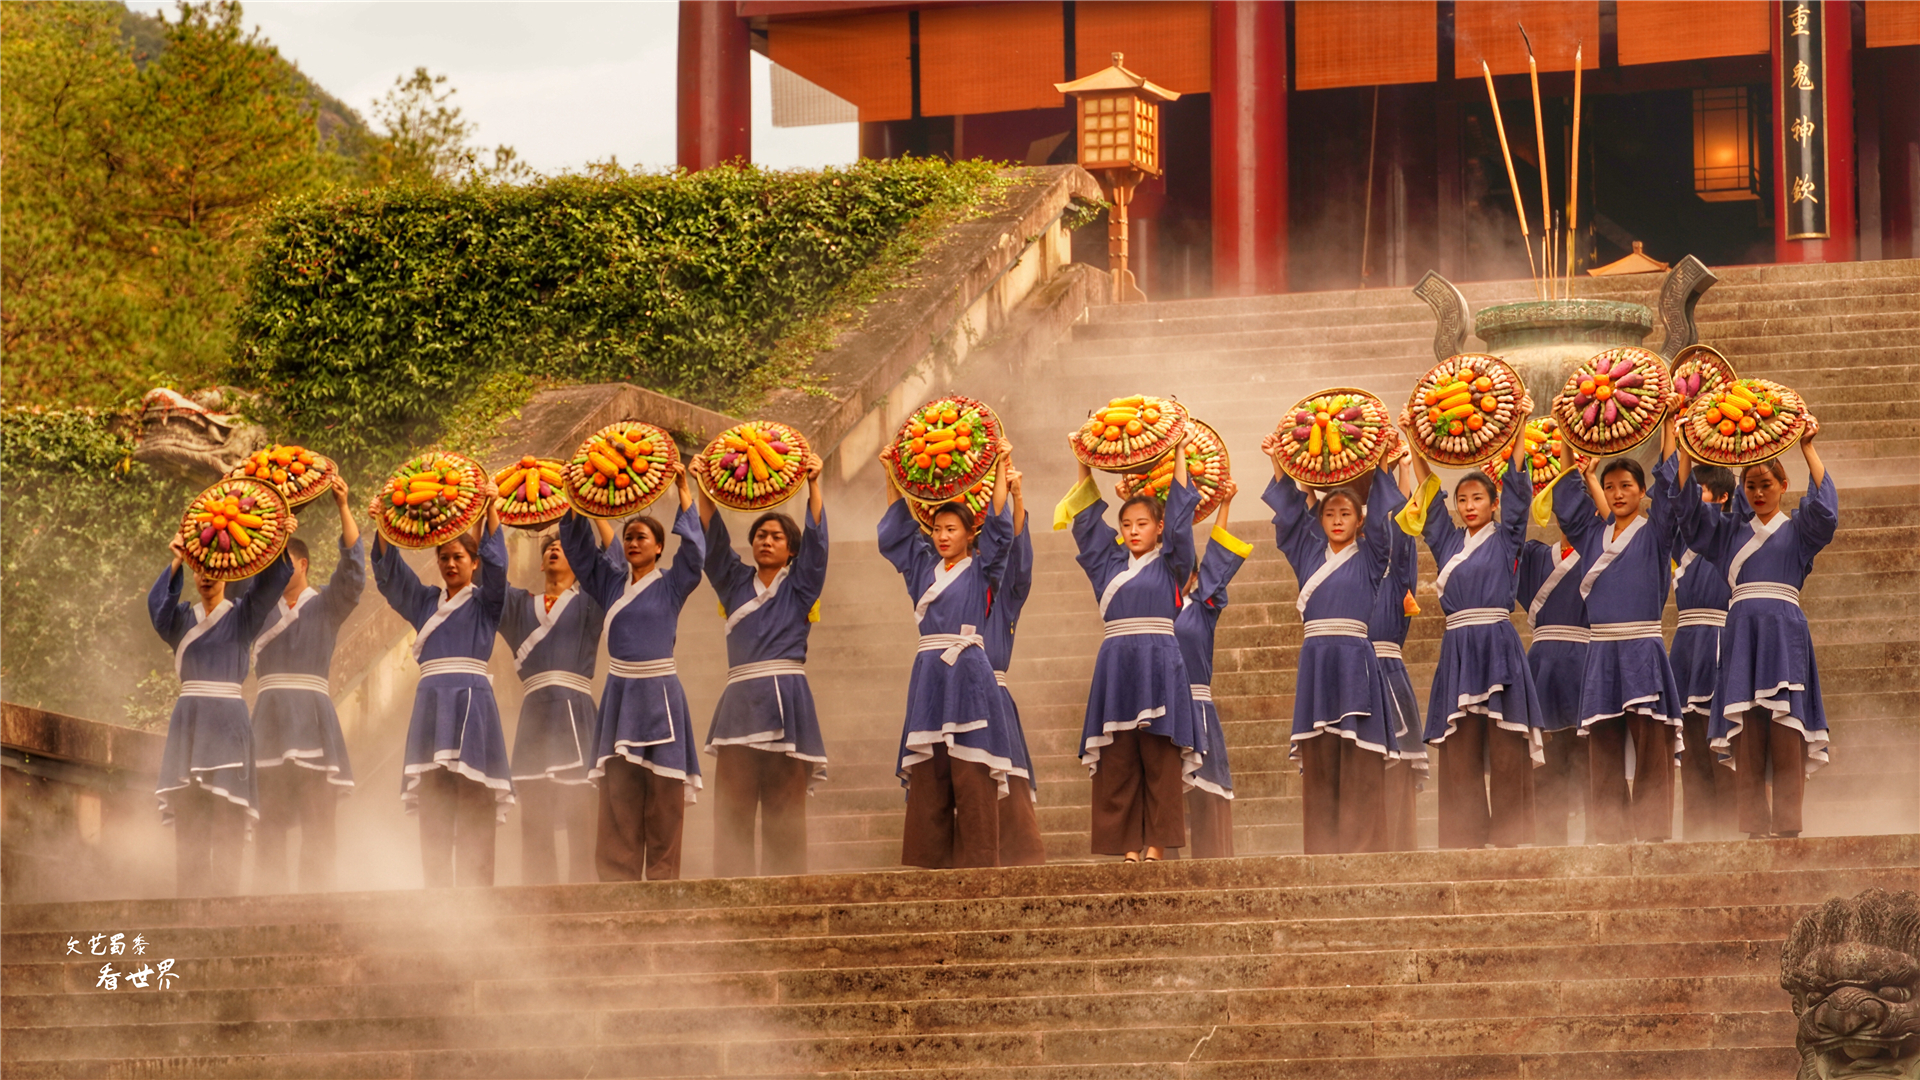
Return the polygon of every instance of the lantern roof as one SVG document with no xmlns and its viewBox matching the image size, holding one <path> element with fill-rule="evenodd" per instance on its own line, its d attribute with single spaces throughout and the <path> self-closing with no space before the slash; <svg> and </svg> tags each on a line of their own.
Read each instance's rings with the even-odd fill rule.
<svg viewBox="0 0 1920 1080">
<path fill-rule="evenodd" d="M 1123 53 L 1114 52 L 1112 66 L 1071 82 L 1053 84 L 1058 92 L 1070 94 L 1123 90 L 1132 91 L 1144 97 L 1163 102 L 1175 101 L 1181 94 L 1162 87 L 1123 67 Z"/>
</svg>

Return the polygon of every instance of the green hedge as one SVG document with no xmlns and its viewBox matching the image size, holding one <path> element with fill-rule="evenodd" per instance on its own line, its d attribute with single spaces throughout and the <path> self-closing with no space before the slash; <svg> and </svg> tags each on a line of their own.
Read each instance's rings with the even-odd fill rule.
<svg viewBox="0 0 1920 1080">
<path fill-rule="evenodd" d="M 851 311 L 960 209 L 978 204 L 997 179 L 994 165 L 923 160 L 875 162 L 812 173 L 722 167 L 693 174 L 558 178 L 529 186 L 385 189 L 301 200 L 281 207 L 269 223 L 240 319 L 237 381 L 266 391 L 282 413 L 269 422 L 282 438 L 302 439 L 363 469 L 437 437 L 450 410 L 499 373 L 578 381 L 624 380 L 720 410 L 748 410 L 771 389 L 801 380 L 809 331 Z"/>
</svg>

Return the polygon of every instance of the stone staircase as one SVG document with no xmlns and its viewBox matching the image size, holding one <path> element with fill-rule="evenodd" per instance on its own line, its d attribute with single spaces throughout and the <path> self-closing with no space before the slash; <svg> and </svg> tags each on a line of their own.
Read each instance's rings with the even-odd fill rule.
<svg viewBox="0 0 1920 1080">
<path fill-rule="evenodd" d="M 658 883 L 9 906 L 4 910 L 0 1067 L 10 1078 L 145 1077 L 939 1077 L 960 1080 L 1288 1077 L 1784 1077 L 1796 1067 L 1792 1015 L 1777 983 L 1780 942 L 1798 914 L 1829 895 L 1911 886 L 1920 867 L 1920 839 L 1890 836 L 1630 847 L 1487 850 L 970 871 L 873 873 Z M 101 963 L 126 970 L 128 957 L 68 956 L 98 932 L 139 933 L 152 945 L 144 960 L 176 959 L 171 990 L 98 987 Z"/>
<path fill-rule="evenodd" d="M 1236 781 L 1236 849 L 1241 853 L 1299 852 L 1298 773 L 1284 760 L 1300 631 L 1292 573 L 1273 546 L 1259 492 L 1269 474 L 1256 448 L 1279 412 L 1301 396 L 1328 385 L 1356 385 L 1398 402 L 1432 362 L 1432 315 L 1404 289 L 1192 301 L 1096 309 L 1048 363 L 1009 373 L 984 360 L 965 372 L 957 389 L 992 402 L 1006 421 L 1027 479 L 1036 531 L 1036 576 L 1010 675 L 1040 776 L 1040 820 L 1053 859 L 1086 859 L 1090 782 L 1074 755 L 1099 631 L 1094 596 L 1072 557 L 1071 534 L 1048 532 L 1053 503 L 1072 481 L 1071 460 L 1059 444 L 1075 415 L 1112 395 L 1147 390 L 1174 393 L 1226 437 L 1244 490 L 1235 506 L 1235 532 L 1257 549 L 1237 579 L 1219 632 L 1215 696 L 1226 726 Z M 1725 352 L 1740 371 L 1770 376 L 1802 391 L 1823 421 L 1822 452 L 1841 489 L 1841 531 L 1820 560 L 1805 592 L 1834 739 L 1833 763 L 1809 784 L 1808 830 L 1826 834 L 1920 831 L 1920 594 L 1920 261 L 1729 269 L 1697 307 L 1701 338 Z M 904 590 L 869 538 L 881 481 L 870 467 L 834 503 L 837 542 L 822 623 L 814 631 L 809 667 L 835 761 L 833 778 L 814 798 L 813 843 L 817 868 L 896 866 L 903 804 L 892 769 L 914 631 Z M 1422 550 L 1421 604 L 1406 650 L 1415 688 L 1423 704 L 1441 629 L 1431 558 Z M 1658 277 L 1581 281 L 1581 295 L 1651 303 Z M 720 677 L 698 666 L 714 652 L 688 635 L 715 631 L 706 620 L 683 626 L 680 662 L 692 686 Z M 1475 307 L 1532 297 L 1529 283 L 1507 281 L 1465 287 Z M 1435 843 L 1431 793 L 1422 802 L 1424 843 Z M 1796 452 L 1785 459 L 1796 487 L 1805 481 Z"/>
</svg>

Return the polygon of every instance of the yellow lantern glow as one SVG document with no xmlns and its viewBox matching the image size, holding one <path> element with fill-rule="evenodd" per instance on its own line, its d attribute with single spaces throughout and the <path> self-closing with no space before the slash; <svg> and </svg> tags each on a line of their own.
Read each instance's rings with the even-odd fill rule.
<svg viewBox="0 0 1920 1080">
<path fill-rule="evenodd" d="M 1759 186 L 1755 158 L 1756 133 L 1746 87 L 1697 89 L 1693 92 L 1694 152 L 1694 176 L 1696 196 L 1707 202 L 1757 200 Z"/>
</svg>

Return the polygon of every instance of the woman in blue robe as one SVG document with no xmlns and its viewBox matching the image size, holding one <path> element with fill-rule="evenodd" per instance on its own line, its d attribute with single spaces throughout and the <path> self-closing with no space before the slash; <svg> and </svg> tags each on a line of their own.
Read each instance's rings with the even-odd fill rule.
<svg viewBox="0 0 1920 1080">
<path fill-rule="evenodd" d="M 499 633 L 513 654 L 516 670 L 522 681 L 522 701 L 510 761 L 521 821 L 521 884 L 593 880 L 595 794 L 589 773 L 596 709 L 591 695 L 605 608 L 583 587 L 557 536 L 548 536 L 540 547 L 545 590 L 539 595 L 512 586 L 506 590 Z M 568 873 L 561 873 L 554 838 L 562 830 L 567 834 Z"/>
<path fill-rule="evenodd" d="M 1000 575 L 991 596 L 986 625 L 983 629 L 985 648 L 1007 712 L 1017 734 L 1016 763 L 1025 775 L 1009 774 L 1010 795 L 998 803 L 1001 813 L 999 866 L 1044 865 L 1045 851 L 1037 819 L 1037 780 L 1017 704 L 1009 688 L 1008 677 L 1018 620 L 1032 588 L 1034 553 L 1023 496 L 1021 471 L 1010 466 L 1008 474 L 1014 536 L 1008 558 L 1001 561 Z"/>
<path fill-rule="evenodd" d="M 1592 630 L 1579 707 L 1581 733 L 1589 739 L 1589 779 L 1586 816 L 1589 843 L 1657 842 L 1672 838 L 1673 788 L 1683 703 L 1667 661 L 1661 622 L 1670 581 L 1670 551 L 1677 486 L 1677 460 L 1673 456 L 1675 415 L 1663 425 L 1661 463 L 1656 470 L 1649 511 L 1641 513 L 1647 486 L 1641 465 L 1629 458 L 1614 458 L 1601 467 L 1587 461 L 1579 471 L 1581 480 L 1555 484 L 1552 499 L 1562 533 L 1580 554 L 1580 590 Z M 1572 447 L 1563 445 L 1563 459 L 1572 470 Z"/>
<path fill-rule="evenodd" d="M 595 858 L 600 880 L 668 880 L 680 877 L 685 806 L 695 802 L 703 782 L 689 710 L 674 658 L 680 610 L 702 578 L 706 542 L 684 466 L 676 465 L 678 508 L 672 531 L 680 538 L 670 566 L 660 567 L 667 534 L 659 521 L 652 516 L 628 518 L 620 528 L 620 544 L 600 553 L 589 521 L 575 513 L 561 521 L 560 538 L 570 563 L 578 568 L 581 588 L 604 607 L 609 669 L 590 752 L 593 776 L 600 785 L 598 837 Z"/>
<path fill-rule="evenodd" d="M 392 608 L 418 631 L 411 653 L 422 669 L 406 736 L 402 799 L 407 810 L 419 814 L 424 881 L 428 887 L 493 884 L 496 828 L 515 798 L 501 718 L 492 689 L 488 665 L 502 613 L 506 588 L 506 549 L 491 501 L 480 540 L 467 532 L 435 549 L 443 586 L 427 586 L 384 537 L 376 538 L 373 561 L 376 586 Z"/>
<path fill-rule="evenodd" d="M 1687 513 L 1676 513 L 1671 557 L 1677 626 L 1669 647 L 1668 660 L 1683 699 L 1683 751 L 1681 756 L 1682 802 L 1682 836 L 1689 841 L 1734 839 L 1737 828 L 1734 772 L 1718 761 L 1708 733 L 1731 592 L 1723 570 L 1687 546 L 1685 528 Z M 1690 484 L 1682 492 L 1681 499 L 1699 498 L 1712 512 L 1752 516 L 1730 470 L 1717 465 L 1694 465 Z"/>
<path fill-rule="evenodd" d="M 304 543 L 294 538 L 287 548 L 296 569 L 271 620 L 251 648 L 258 679 L 253 719 L 254 755 L 260 795 L 260 820 L 255 833 L 254 891 L 281 892 L 287 880 L 286 842 L 289 829 L 300 829 L 299 889 L 304 892 L 332 890 L 337 875 L 336 814 L 339 799 L 352 789 L 354 781 L 343 734 L 330 693 L 329 673 L 340 627 L 357 606 L 366 583 L 366 553 L 344 479 L 336 474 L 331 483 L 342 526 L 338 564 L 328 585 L 316 590 L 307 583 L 308 554 Z"/>
<path fill-rule="evenodd" d="M 1269 435 L 1261 444 L 1275 468 L 1263 499 L 1273 511 L 1277 545 L 1293 569 L 1299 586 L 1296 607 L 1303 621 L 1289 755 L 1301 768 L 1303 849 L 1309 854 L 1387 851 L 1394 831 L 1386 773 L 1398 755 L 1388 691 L 1369 638 L 1368 621 L 1390 557 L 1392 517 L 1406 500 L 1389 471 L 1374 468 L 1365 507 L 1353 491 L 1338 488 L 1318 493 L 1313 502 L 1281 468 L 1285 448 L 1279 435 Z"/>
<path fill-rule="evenodd" d="M 1083 723 L 1080 760 L 1092 771 L 1092 852 L 1154 862 L 1187 843 L 1184 792 L 1188 779 L 1202 764 L 1188 676 L 1172 626 L 1195 559 L 1191 523 L 1200 499 L 1187 474 L 1186 447 L 1177 447 L 1173 481 L 1164 507 L 1153 495 L 1137 495 L 1121 505 L 1119 533 L 1103 519 L 1107 507 L 1083 462 L 1078 482 L 1055 510 L 1055 530 L 1071 527 L 1079 552 L 1077 559 L 1092 585 L 1104 626 Z"/>
<path fill-rule="evenodd" d="M 1214 646 L 1219 617 L 1229 601 L 1229 585 L 1252 551 L 1251 545 L 1233 535 L 1228 528 L 1230 506 L 1237 487 L 1227 479 L 1207 547 L 1189 584 L 1186 599 L 1175 618 L 1175 633 L 1188 674 L 1195 713 L 1196 737 L 1202 757 L 1201 767 L 1189 776 L 1186 797 L 1190 828 L 1190 858 L 1229 858 L 1233 856 L 1232 810 L 1233 784 L 1224 730 L 1212 694 Z"/>
<path fill-rule="evenodd" d="M 808 638 L 826 578 L 829 545 L 820 480 L 821 458 L 811 454 L 807 467 L 808 499 L 805 531 L 786 514 L 769 511 L 755 518 L 748 532 L 754 560 L 751 566 L 732 550 L 727 525 L 703 490 L 699 494 L 700 517 L 706 536 L 706 574 L 718 595 L 726 626 L 729 672 L 706 739 L 706 750 L 716 755 L 715 806 L 715 875 L 724 877 L 756 874 L 754 814 L 759 811 L 760 858 L 756 872 L 772 875 L 802 874 L 807 870 L 806 801 L 814 785 L 826 778 L 827 757 L 805 667 Z"/>
<path fill-rule="evenodd" d="M 931 869 L 999 865 L 1001 800 L 1014 795 L 1009 779 L 1021 773 L 1018 729 L 1007 712 L 981 634 L 1012 530 L 1008 508 L 1007 447 L 1003 444 L 990 507 L 978 524 L 965 502 L 950 502 L 933 510 L 931 535 L 923 532 L 886 468 L 888 507 L 878 526 L 879 550 L 904 577 L 920 636 L 912 667 L 896 772 L 908 791 L 901 863 Z"/>
<path fill-rule="evenodd" d="M 1698 501 L 1682 500 L 1689 546 L 1724 571 L 1731 593 L 1709 734 L 1713 748 L 1734 768 L 1739 828 L 1755 838 L 1797 836 L 1801 830 L 1804 780 L 1829 762 L 1829 736 L 1811 638 L 1799 594 L 1818 554 L 1832 541 L 1839 521 L 1835 483 L 1812 445 L 1819 426 L 1810 415 L 1800 445 L 1809 472 L 1808 489 L 1795 513 L 1784 512 L 1785 470 L 1776 460 L 1746 467 L 1740 485 L 1753 516 L 1714 514 Z"/>
<path fill-rule="evenodd" d="M 1589 784 L 1588 740 L 1580 737 L 1581 700 L 1591 636 L 1581 584 L 1586 567 L 1580 550 L 1564 540 L 1558 544 L 1526 540 L 1517 567 L 1516 601 L 1526 611 L 1531 640 L 1526 655 L 1541 708 L 1545 763 L 1536 775 L 1536 843 L 1543 846 L 1565 846 L 1569 841 L 1570 816 L 1585 809 Z M 1560 475 L 1568 485 L 1584 482 L 1570 470 Z M 1550 488 L 1535 499 L 1551 499 Z"/>
<path fill-rule="evenodd" d="M 1542 715 L 1520 638 L 1509 617 L 1514 605 L 1516 564 L 1525 536 L 1533 489 L 1528 469 L 1510 468 L 1500 485 L 1478 470 L 1457 481 L 1452 501 L 1461 509 L 1464 527 L 1455 524 L 1440 496 L 1441 486 L 1408 432 L 1418 489 L 1398 518 L 1403 531 L 1423 537 L 1438 566 L 1436 588 L 1447 623 L 1430 692 L 1424 741 L 1439 748 L 1439 847 L 1448 848 L 1510 847 L 1534 842 L 1534 766 L 1544 760 L 1539 727 Z"/>
<path fill-rule="evenodd" d="M 1405 851 L 1418 849 L 1417 794 L 1424 789 L 1429 770 L 1429 755 L 1421 736 L 1424 722 L 1404 659 L 1404 646 L 1414 616 L 1420 612 L 1415 598 L 1419 571 L 1418 540 L 1396 527 L 1388 529 L 1389 556 L 1367 620 L 1368 637 L 1387 691 L 1386 704 L 1398 758 L 1387 770 L 1389 830 L 1388 850 Z M 1408 452 L 1397 447 L 1383 455 L 1383 462 L 1401 454 L 1393 474 L 1403 497 L 1413 493 Z"/>
<path fill-rule="evenodd" d="M 173 651 L 181 690 L 169 720 L 157 791 L 163 824 L 175 825 L 177 892 L 183 896 L 236 894 L 247 822 L 259 816 L 254 755 L 248 710 L 240 689 L 248 673 L 251 646 L 265 625 L 293 573 L 291 559 L 283 550 L 235 600 L 226 597 L 227 583 L 195 572 L 198 603 L 181 601 L 186 555 L 184 544 L 177 536 L 170 546 L 175 555 L 150 589 L 148 604 L 152 626 Z"/>
</svg>

